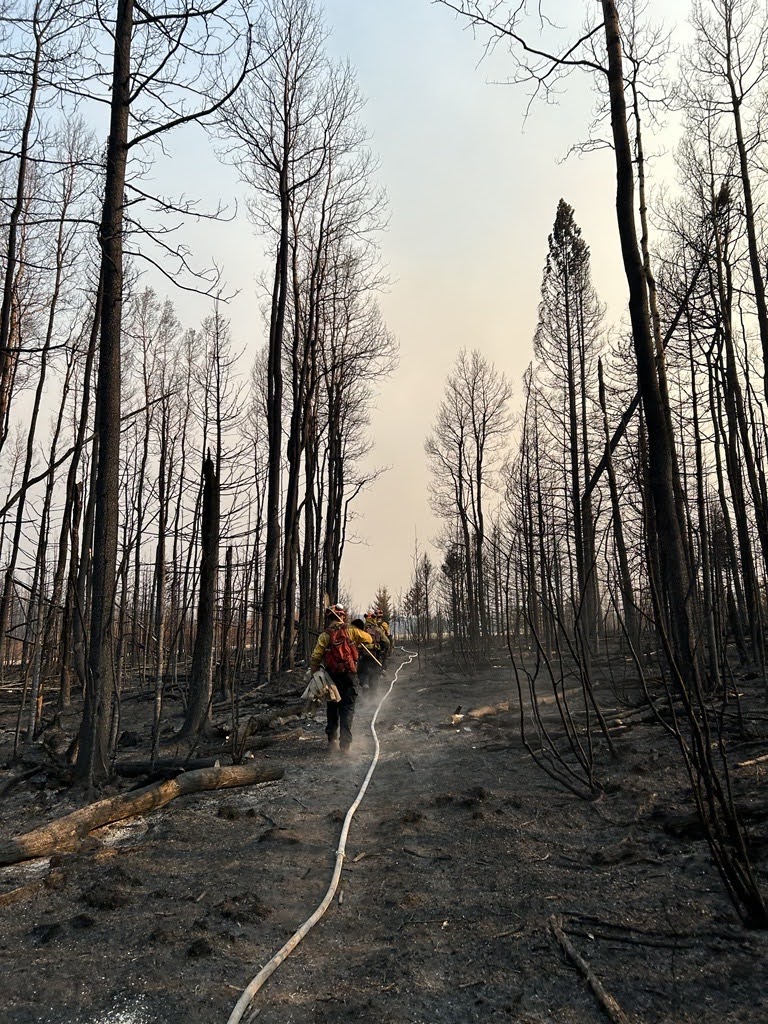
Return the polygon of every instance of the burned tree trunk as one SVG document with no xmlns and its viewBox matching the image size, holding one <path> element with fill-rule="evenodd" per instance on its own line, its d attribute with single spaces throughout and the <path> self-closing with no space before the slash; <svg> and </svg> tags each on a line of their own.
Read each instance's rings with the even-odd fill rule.
<svg viewBox="0 0 768 1024">
<path fill-rule="evenodd" d="M 692 597 L 693 592 L 676 497 L 674 439 L 670 413 L 664 401 L 657 365 L 657 355 L 650 315 L 647 279 L 637 234 L 634 207 L 634 178 L 633 155 L 628 132 L 622 61 L 622 45 L 617 8 L 614 0 L 602 0 L 606 44 L 608 57 L 608 81 L 617 178 L 616 211 L 624 268 L 629 290 L 629 307 L 639 386 L 647 428 L 649 488 L 654 512 L 654 530 L 650 541 L 658 548 L 663 576 L 662 583 L 668 597 L 673 651 L 685 680 L 696 675 L 698 663 L 694 640 Z"/>
<path fill-rule="evenodd" d="M 121 335 L 122 321 L 124 192 L 128 151 L 128 127 L 131 96 L 131 49 L 133 25 L 133 0 L 119 0 L 115 24 L 110 131 L 107 147 L 105 187 L 100 232 L 103 295 L 96 404 L 96 430 L 98 445 L 93 554 L 92 596 L 86 698 L 79 738 L 79 750 L 76 771 L 79 778 L 92 784 L 105 780 L 109 771 L 109 742 L 114 690 L 112 625 L 115 593 L 118 528 L 121 399 Z"/>
<path fill-rule="evenodd" d="M 220 633 L 219 656 L 219 692 L 223 699 L 231 700 L 234 695 L 234 668 L 230 653 L 231 633 L 233 622 L 233 549 L 231 545 L 226 548 L 225 563 L 225 577 L 222 607 L 222 617 Z"/>
<path fill-rule="evenodd" d="M 212 691 L 212 677 L 220 521 L 220 488 L 213 461 L 209 452 L 203 464 L 203 485 L 201 539 L 201 552 L 197 628 L 192 658 L 187 712 L 178 738 L 193 739 L 203 731 L 208 720 Z"/>
<path fill-rule="evenodd" d="M 619 582 L 621 593 L 625 627 L 628 639 L 635 651 L 639 653 L 640 624 L 631 575 L 622 519 L 619 494 L 610 447 L 610 435 L 608 423 L 602 360 L 598 360 L 599 392 L 599 401 L 602 412 L 605 440 L 605 454 L 611 502 L 613 529 L 619 572 Z"/>
</svg>

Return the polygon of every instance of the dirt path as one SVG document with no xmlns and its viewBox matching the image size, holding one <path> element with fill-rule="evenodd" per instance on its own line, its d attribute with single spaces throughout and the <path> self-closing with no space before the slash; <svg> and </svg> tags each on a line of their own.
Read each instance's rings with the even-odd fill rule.
<svg viewBox="0 0 768 1024">
<path fill-rule="evenodd" d="M 380 715 L 381 760 L 350 833 L 340 893 L 323 920 L 267 984 L 254 1003 L 259 1023 L 408 1024 L 509 1020 L 538 1024 L 588 1024 L 606 1020 L 585 984 L 566 961 L 546 924 L 552 914 L 562 915 L 573 942 L 635 1022 L 755 1024 L 768 1020 L 765 938 L 737 929 L 701 843 L 681 843 L 659 833 L 650 816 L 659 798 L 646 788 L 642 765 L 661 754 L 644 733 L 628 742 L 621 794 L 595 808 L 561 792 L 530 764 L 520 745 L 512 712 L 464 720 L 456 729 L 440 727 L 459 704 L 465 710 L 510 699 L 509 670 L 501 669 L 474 681 L 408 670 Z M 97 850 L 63 859 L 64 886 L 20 907 L 0 909 L 0 1023 L 15 1024 L 225 1024 L 240 990 L 318 904 L 328 884 L 342 820 L 367 770 L 373 745 L 367 730 L 374 703 L 365 694 L 358 706 L 355 746 L 348 758 L 327 751 L 320 720 L 307 724 L 303 737 L 256 755 L 287 769 L 283 781 L 249 790 L 184 798 L 154 817 L 102 831 Z M 0 871 L 2 889 L 21 883 L 46 864 Z M 18 830 L 4 808 L 3 835 Z"/>
</svg>

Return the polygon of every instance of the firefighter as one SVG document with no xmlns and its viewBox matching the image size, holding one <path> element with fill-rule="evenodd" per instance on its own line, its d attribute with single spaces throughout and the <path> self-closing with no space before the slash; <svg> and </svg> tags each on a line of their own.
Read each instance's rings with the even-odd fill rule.
<svg viewBox="0 0 768 1024">
<path fill-rule="evenodd" d="M 360 657 L 358 663 L 358 675 L 359 685 L 362 690 L 367 690 L 372 688 L 380 668 L 380 655 L 378 651 L 378 629 L 372 628 L 367 613 L 365 619 L 359 618 L 353 620 L 353 625 L 357 626 L 371 636 L 373 642 L 360 645 Z"/>
<path fill-rule="evenodd" d="M 385 666 L 388 658 L 392 651 L 393 647 L 393 642 L 388 622 L 384 618 L 383 610 L 380 606 L 375 609 L 375 622 L 383 634 L 384 638 L 383 648 L 382 665 Z"/>
<path fill-rule="evenodd" d="M 351 744 L 356 692 L 356 676 L 359 658 L 359 647 L 364 644 L 373 645 L 373 639 L 369 633 L 347 623 L 346 609 L 337 603 L 326 610 L 324 630 L 319 637 L 311 658 L 311 664 L 306 677 L 308 682 L 322 664 L 331 677 L 341 696 L 340 702 L 328 701 L 327 706 L 327 718 L 326 733 L 329 745 L 333 746 L 338 738 L 340 751 L 347 752 Z"/>
<path fill-rule="evenodd" d="M 376 610 L 373 608 L 366 613 L 364 629 L 373 637 L 374 643 L 372 652 L 376 660 L 371 659 L 371 665 L 368 672 L 372 683 L 383 670 L 384 661 L 389 649 L 389 643 L 384 632 L 378 624 L 376 618 Z"/>
</svg>

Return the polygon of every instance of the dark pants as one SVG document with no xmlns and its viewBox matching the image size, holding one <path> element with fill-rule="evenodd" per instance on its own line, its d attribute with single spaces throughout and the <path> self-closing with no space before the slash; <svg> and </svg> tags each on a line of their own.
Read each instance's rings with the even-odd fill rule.
<svg viewBox="0 0 768 1024">
<path fill-rule="evenodd" d="M 339 734 L 340 748 L 345 750 L 350 746 L 352 739 L 352 727 L 356 696 L 355 676 L 348 673 L 329 673 L 338 689 L 341 696 L 341 702 L 327 701 L 327 719 L 326 734 L 331 741 Z"/>
<path fill-rule="evenodd" d="M 371 657 L 366 652 L 361 652 L 358 664 L 358 676 L 360 684 L 363 688 L 367 688 L 375 682 L 379 668 Z"/>
</svg>

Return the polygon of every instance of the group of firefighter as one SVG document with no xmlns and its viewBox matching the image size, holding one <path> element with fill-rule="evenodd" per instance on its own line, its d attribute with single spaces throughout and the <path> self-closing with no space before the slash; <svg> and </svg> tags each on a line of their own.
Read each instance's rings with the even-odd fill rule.
<svg viewBox="0 0 768 1024">
<path fill-rule="evenodd" d="M 380 607 L 371 608 L 363 618 L 355 618 L 348 622 L 346 609 L 339 603 L 325 609 L 324 628 L 318 638 L 305 679 L 307 684 L 306 696 L 326 700 L 327 714 L 326 734 L 329 746 L 334 747 L 337 743 L 342 752 L 348 751 L 352 741 L 352 727 L 358 690 L 373 690 L 383 674 L 393 645 L 389 626 Z"/>
</svg>

